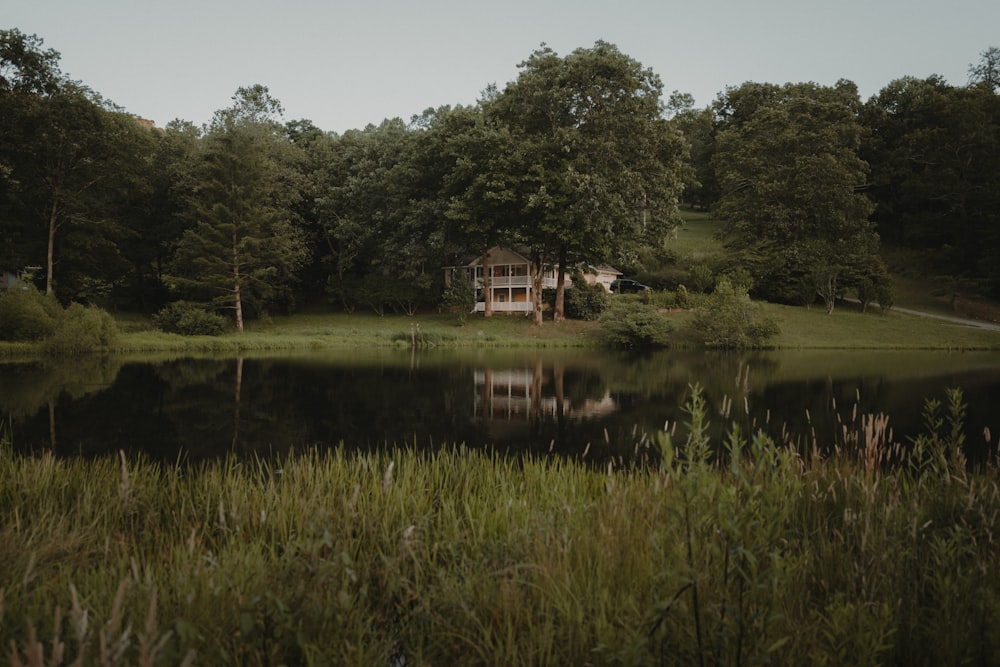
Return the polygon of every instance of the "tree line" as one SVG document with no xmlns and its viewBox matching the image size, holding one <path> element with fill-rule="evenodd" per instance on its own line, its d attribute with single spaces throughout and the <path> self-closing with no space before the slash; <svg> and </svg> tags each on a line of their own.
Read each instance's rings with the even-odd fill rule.
<svg viewBox="0 0 1000 667">
<path fill-rule="evenodd" d="M 536 268 L 557 268 L 556 318 L 562 317 L 566 275 L 579 263 L 610 263 L 630 273 L 653 270 L 670 259 L 669 240 L 681 205 L 711 208 L 723 219 L 731 263 L 764 298 L 791 302 L 832 297 L 848 288 L 875 289 L 887 280 L 879 239 L 931 254 L 941 270 L 999 295 L 997 216 L 1000 110 L 998 49 L 988 49 L 964 86 L 950 86 L 939 78 L 895 80 L 866 103 L 848 80 L 833 85 L 747 83 L 724 90 L 710 107 L 698 110 L 683 93 L 666 96 L 659 76 L 605 41 L 561 56 L 543 45 L 520 64 L 518 78 L 502 87 L 487 86 L 476 105 L 432 108 L 406 122 L 395 118 L 340 134 L 324 131 L 308 120 L 284 120 L 281 105 L 262 84 L 237 89 L 231 104 L 201 128 L 181 119 L 153 129 L 59 70 L 59 53 L 15 29 L 0 32 L 0 270 L 29 272 L 39 289 L 60 299 L 151 312 L 182 299 L 229 312 L 238 330 L 246 319 L 326 299 L 346 311 L 363 308 L 412 312 L 440 304 L 445 267 L 499 244 L 524 247 Z"/>
</svg>

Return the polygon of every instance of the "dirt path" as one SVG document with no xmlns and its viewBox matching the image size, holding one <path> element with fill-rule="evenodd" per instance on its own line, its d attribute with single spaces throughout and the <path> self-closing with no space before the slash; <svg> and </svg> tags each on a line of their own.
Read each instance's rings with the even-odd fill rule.
<svg viewBox="0 0 1000 667">
<path fill-rule="evenodd" d="M 993 331 L 1000 331 L 1000 324 L 992 322 L 938 314 L 896 307 L 895 306 L 891 309 L 896 312 L 946 321 L 962 325 L 975 327 Z"/>
<path fill-rule="evenodd" d="M 961 325 L 968 326 L 994 331 L 1000 331 L 1000 323 L 990 322 L 960 317 L 927 312 L 893 306 L 891 311 L 900 313 L 945 321 Z M 854 299 L 844 299 L 847 301 L 857 304 L 861 303 Z"/>
</svg>

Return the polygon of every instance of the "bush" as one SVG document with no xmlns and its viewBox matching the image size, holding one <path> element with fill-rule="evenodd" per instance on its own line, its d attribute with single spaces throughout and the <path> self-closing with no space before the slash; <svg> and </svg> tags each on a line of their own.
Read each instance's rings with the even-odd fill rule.
<svg viewBox="0 0 1000 667">
<path fill-rule="evenodd" d="M 578 281 L 575 276 L 571 287 L 566 289 L 564 297 L 565 315 L 569 318 L 585 320 L 598 320 L 611 303 L 611 296 L 602 284 L 596 283 L 588 283 L 581 274 Z"/>
<path fill-rule="evenodd" d="M 218 314 L 206 311 L 202 306 L 188 302 L 180 301 L 168 304 L 153 317 L 154 324 L 164 332 L 190 336 L 199 335 L 216 336 L 225 333 L 228 327 L 228 321 Z"/>
<path fill-rule="evenodd" d="M 712 270 L 707 264 L 697 264 L 690 267 L 688 271 L 687 286 L 694 291 L 703 293 L 708 291 L 712 286 L 714 282 L 714 275 Z"/>
<path fill-rule="evenodd" d="M 667 316 L 636 299 L 627 299 L 617 297 L 601 319 L 602 325 L 611 344 L 630 348 L 666 347 L 670 342 L 670 337 L 673 327 Z"/>
<path fill-rule="evenodd" d="M 0 340 L 15 342 L 24 341 L 40 341 L 53 333 L 62 314 L 62 309 L 54 298 L 45 296 L 31 287 L 11 290 L 0 294 Z"/>
<path fill-rule="evenodd" d="M 106 350 L 116 343 L 119 333 L 116 322 L 110 314 L 95 306 L 84 306 L 78 303 L 72 303 L 62 314 L 53 334 L 43 342 L 43 350 L 49 355 L 71 355 Z"/>
<path fill-rule="evenodd" d="M 762 348 L 768 340 L 779 333 L 778 324 L 773 320 L 763 316 L 759 304 L 753 303 L 743 286 L 736 287 L 726 278 L 722 278 L 716 286 L 715 290 L 706 300 L 704 306 L 698 309 L 692 322 L 692 327 L 699 338 L 709 347 L 726 348 Z"/>
</svg>

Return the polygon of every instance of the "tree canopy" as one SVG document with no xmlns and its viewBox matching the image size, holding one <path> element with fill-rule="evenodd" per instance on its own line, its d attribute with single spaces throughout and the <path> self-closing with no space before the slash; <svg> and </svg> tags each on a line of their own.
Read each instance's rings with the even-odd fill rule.
<svg viewBox="0 0 1000 667">
<path fill-rule="evenodd" d="M 970 68 L 967 86 L 953 86 L 937 76 L 894 80 L 864 104 L 849 80 L 834 85 L 747 83 L 725 89 L 712 106 L 696 109 L 691 96 L 677 90 L 666 97 L 658 75 L 605 41 L 561 55 L 543 45 L 527 56 L 513 82 L 487 87 L 475 105 L 431 108 L 407 121 L 392 118 L 338 135 L 302 119 L 283 120 L 281 106 L 264 85 L 246 86 L 203 128 L 180 120 L 152 129 L 81 83 L 68 80 L 59 69 L 59 54 L 33 35 L 0 29 L 0 269 L 34 273 L 37 284 L 65 302 L 74 300 L 150 312 L 183 298 L 232 314 L 237 329 L 249 317 L 323 298 L 342 309 L 412 312 L 441 304 L 445 267 L 496 245 L 517 245 L 531 256 L 538 279 L 544 270 L 610 263 L 636 274 L 650 262 L 671 262 L 669 241 L 680 203 L 712 210 L 724 221 L 729 256 L 709 273 L 744 267 L 753 276 L 753 295 L 793 302 L 833 299 L 851 286 L 867 300 L 885 284 L 886 268 L 878 256 L 881 243 L 910 248 L 934 259 L 936 270 L 1000 296 L 1000 101 L 997 47 L 989 47 Z M 541 320 L 541 289 L 536 289 L 535 320 Z M 556 299 L 556 318 L 562 315 L 562 288 Z"/>
<path fill-rule="evenodd" d="M 832 88 L 809 84 L 770 85 L 748 84 L 728 91 L 719 101 L 716 112 L 724 119 L 716 140 L 715 163 L 723 193 L 716 210 L 725 223 L 724 236 L 727 246 L 739 255 L 740 263 L 750 271 L 760 293 L 780 300 L 811 299 L 812 290 L 821 294 L 831 310 L 840 286 L 864 276 L 876 262 L 878 238 L 869 219 L 873 206 L 863 192 L 868 176 L 867 164 L 858 156 L 863 131 L 857 115 L 861 105 L 854 84 L 842 81 Z"/>
<path fill-rule="evenodd" d="M 236 331 L 243 331 L 245 305 L 250 304 L 259 307 L 291 285 L 297 269 L 303 265 L 308 253 L 300 230 L 293 221 L 292 208 L 299 198 L 295 148 L 283 139 L 283 128 L 276 120 L 282 109 L 262 85 L 238 89 L 232 106 L 217 113 L 208 132 L 196 165 L 197 183 L 189 199 L 190 211 L 196 225 L 184 232 L 178 243 L 174 263 L 173 280 L 178 285 L 210 298 L 216 305 L 233 310 Z"/>
</svg>

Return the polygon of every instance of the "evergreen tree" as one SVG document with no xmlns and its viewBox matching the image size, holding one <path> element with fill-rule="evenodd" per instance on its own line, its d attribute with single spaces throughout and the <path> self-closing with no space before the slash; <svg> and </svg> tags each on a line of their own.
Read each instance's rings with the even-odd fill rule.
<svg viewBox="0 0 1000 667">
<path fill-rule="evenodd" d="M 173 265 L 172 281 L 219 306 L 233 310 L 236 331 L 243 331 L 247 306 L 259 310 L 289 287 L 297 271 L 308 258 L 302 232 L 293 219 L 292 206 L 300 196 L 299 172 L 296 166 L 297 155 L 275 118 L 281 113 L 281 106 L 270 97 L 265 86 L 238 89 L 233 107 L 217 112 L 207 133 L 196 170 L 198 183 L 190 202 L 196 224 L 184 233 L 178 244 Z"/>
</svg>

